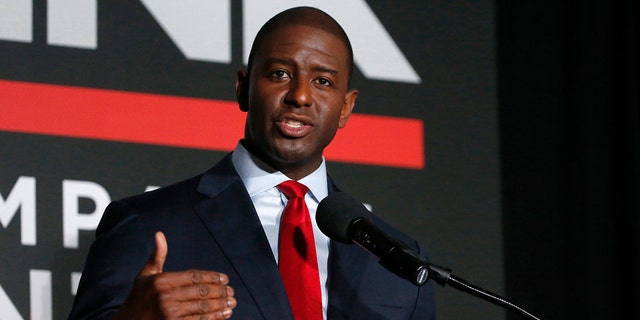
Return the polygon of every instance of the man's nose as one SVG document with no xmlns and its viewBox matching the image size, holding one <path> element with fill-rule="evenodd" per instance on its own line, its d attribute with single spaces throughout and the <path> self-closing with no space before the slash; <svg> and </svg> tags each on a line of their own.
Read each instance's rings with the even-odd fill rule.
<svg viewBox="0 0 640 320">
<path fill-rule="evenodd" d="M 294 105 L 297 107 L 306 107 L 311 106 L 312 102 L 312 94 L 311 85 L 309 81 L 305 79 L 299 78 L 291 82 L 287 96 L 287 103 Z"/>
</svg>

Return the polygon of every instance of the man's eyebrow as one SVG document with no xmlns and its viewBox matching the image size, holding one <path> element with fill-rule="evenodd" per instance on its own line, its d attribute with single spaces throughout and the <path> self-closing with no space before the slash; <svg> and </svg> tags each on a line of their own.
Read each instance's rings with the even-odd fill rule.
<svg viewBox="0 0 640 320">
<path fill-rule="evenodd" d="M 315 67 L 314 70 L 318 72 L 322 72 L 334 74 L 338 74 L 338 71 L 327 67 L 319 66 L 317 67 Z"/>
<path fill-rule="evenodd" d="M 295 65 L 294 64 L 294 62 L 289 59 L 283 58 L 269 58 L 265 60 L 267 64 L 281 64 L 291 66 Z M 332 68 L 320 65 L 312 68 L 316 72 L 328 73 L 333 74 L 338 74 L 338 71 Z"/>
<path fill-rule="evenodd" d="M 293 65 L 293 63 L 291 60 L 283 58 L 270 58 L 266 59 L 266 61 L 267 64 L 280 64 L 289 65 Z"/>
</svg>

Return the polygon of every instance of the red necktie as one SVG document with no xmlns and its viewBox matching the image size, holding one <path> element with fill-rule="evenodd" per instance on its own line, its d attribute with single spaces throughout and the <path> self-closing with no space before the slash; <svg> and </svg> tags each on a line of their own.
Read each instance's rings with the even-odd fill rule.
<svg viewBox="0 0 640 320">
<path fill-rule="evenodd" d="M 310 215 L 304 199 L 306 193 L 309 189 L 304 185 L 292 180 L 277 185 L 281 192 L 289 199 L 281 219 L 279 238 L 279 268 L 290 303 L 296 320 L 323 320 L 322 303 L 320 283 L 313 231 Z"/>
</svg>

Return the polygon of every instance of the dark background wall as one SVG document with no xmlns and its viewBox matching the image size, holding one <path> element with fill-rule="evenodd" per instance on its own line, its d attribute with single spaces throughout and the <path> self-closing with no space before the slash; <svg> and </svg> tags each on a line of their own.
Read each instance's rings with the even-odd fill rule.
<svg viewBox="0 0 640 320">
<path fill-rule="evenodd" d="M 544 319 L 634 319 L 640 317 L 637 304 L 640 299 L 640 237 L 639 175 L 640 155 L 640 87 L 638 5 L 637 1 L 561 1 L 538 3 L 531 2 L 497 1 L 499 111 L 506 282 L 507 295 L 517 301 L 524 301 Z"/>
</svg>

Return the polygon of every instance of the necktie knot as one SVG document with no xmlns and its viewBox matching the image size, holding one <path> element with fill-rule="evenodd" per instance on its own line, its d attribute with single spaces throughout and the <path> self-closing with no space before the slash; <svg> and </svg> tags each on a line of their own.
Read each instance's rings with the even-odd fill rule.
<svg viewBox="0 0 640 320">
<path fill-rule="evenodd" d="M 309 191 L 309 188 L 303 184 L 293 180 L 290 180 L 283 182 L 278 185 L 278 189 L 289 199 L 296 198 L 304 198 L 305 194 Z"/>
</svg>

